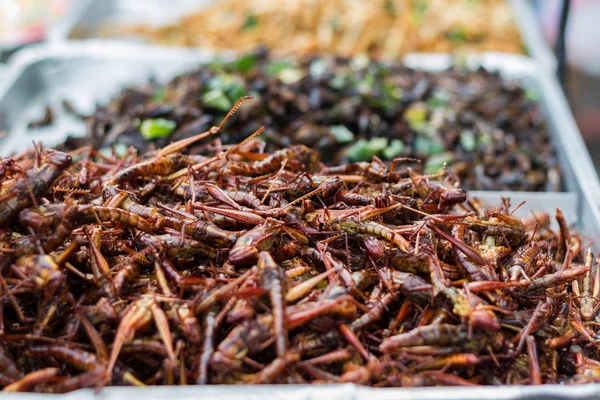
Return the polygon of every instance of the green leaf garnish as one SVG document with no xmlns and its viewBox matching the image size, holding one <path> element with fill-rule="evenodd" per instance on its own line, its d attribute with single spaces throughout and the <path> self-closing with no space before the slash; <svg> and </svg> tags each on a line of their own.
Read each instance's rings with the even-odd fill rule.
<svg viewBox="0 0 600 400">
<path fill-rule="evenodd" d="M 353 141 L 354 139 L 354 134 L 347 128 L 343 125 L 335 125 L 330 127 L 330 131 L 331 133 L 335 138 L 338 143 L 349 143 Z"/>
<path fill-rule="evenodd" d="M 422 103 L 415 103 L 408 108 L 405 113 L 404 116 L 408 123 L 411 129 L 418 130 L 422 127 L 426 120 L 427 116 L 427 107 Z"/>
<path fill-rule="evenodd" d="M 465 31 L 461 28 L 454 28 L 446 33 L 446 37 L 451 41 L 454 42 L 462 42 L 467 40 L 467 36 Z"/>
<path fill-rule="evenodd" d="M 140 131 L 142 135 L 145 139 L 149 140 L 167 137 L 171 134 L 176 127 L 176 122 L 162 118 L 157 118 L 155 119 L 147 119 L 142 122 L 140 126 Z"/>
<path fill-rule="evenodd" d="M 477 143 L 477 141 L 474 133 L 470 130 L 465 130 L 461 132 L 459 140 L 462 148 L 467 152 L 471 152 L 475 150 Z"/>
<path fill-rule="evenodd" d="M 450 152 L 446 152 L 444 153 L 438 154 L 431 157 L 426 161 L 424 171 L 427 174 L 433 174 L 439 172 L 445 164 L 452 162 L 453 158 L 453 154 Z"/>
<path fill-rule="evenodd" d="M 384 9 L 393 16 L 396 17 L 397 15 L 397 10 L 395 5 L 393 1 L 391 0 L 386 0 L 384 3 Z"/>
<path fill-rule="evenodd" d="M 525 97 L 529 100 L 533 102 L 538 102 L 539 100 L 539 95 L 537 91 L 533 88 L 529 87 L 525 90 Z"/>
<path fill-rule="evenodd" d="M 256 55 L 252 54 L 248 54 L 241 57 L 234 62 L 235 69 L 239 72 L 241 73 L 245 73 L 249 71 L 255 67 L 257 63 Z"/>
<path fill-rule="evenodd" d="M 264 71 L 267 75 L 272 76 L 278 76 L 280 72 L 286 69 L 293 68 L 293 64 L 289 61 L 285 60 L 276 60 L 268 63 L 265 67 Z"/>
<path fill-rule="evenodd" d="M 351 161 L 370 161 L 372 157 L 381 153 L 387 146 L 387 138 L 373 138 L 368 141 L 364 139 L 360 139 L 351 146 L 347 151 L 347 155 Z"/>
<path fill-rule="evenodd" d="M 220 89 L 213 89 L 203 94 L 202 98 L 205 105 L 210 108 L 221 111 L 226 112 L 230 110 L 233 105 L 231 101 L 224 92 Z"/>
<path fill-rule="evenodd" d="M 437 89 L 439 90 L 435 90 L 431 96 L 427 101 L 427 103 L 428 107 L 433 108 L 440 108 L 444 107 L 448 105 L 450 99 L 448 94 L 445 90 Z"/>
<path fill-rule="evenodd" d="M 164 87 L 160 87 L 162 88 L 157 89 L 152 96 L 151 99 L 152 102 L 157 103 L 163 102 L 166 97 L 167 92 L 165 88 Z"/>
<path fill-rule="evenodd" d="M 259 22 L 256 16 L 252 14 L 251 14 L 247 17 L 246 21 L 242 27 L 242 31 L 253 29 L 259 25 Z"/>
<path fill-rule="evenodd" d="M 384 149 L 382 153 L 385 158 L 389 160 L 391 160 L 395 158 L 403 152 L 404 148 L 404 144 L 402 140 L 398 139 L 394 139 L 390 142 L 389 146 Z"/>
</svg>

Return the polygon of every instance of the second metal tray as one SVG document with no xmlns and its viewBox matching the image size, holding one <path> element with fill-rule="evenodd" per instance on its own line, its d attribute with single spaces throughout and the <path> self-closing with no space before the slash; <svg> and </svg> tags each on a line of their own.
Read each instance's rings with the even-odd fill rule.
<svg viewBox="0 0 600 400">
<path fill-rule="evenodd" d="M 159 0 L 79 0 L 70 12 L 50 30 L 48 39 L 57 42 L 68 40 L 100 39 L 99 31 L 104 26 L 111 24 L 121 25 L 130 24 L 145 24 L 153 26 L 163 25 L 175 22 L 178 18 L 205 6 L 215 0 L 179 0 L 175 1 Z M 513 18 L 521 36 L 524 45 L 529 56 L 536 60 L 543 68 L 554 71 L 557 64 L 554 54 L 544 39 L 538 22 L 528 0 L 506 0 L 511 7 Z M 114 42 L 124 39 L 109 39 Z M 139 41 L 139 38 L 127 38 Z"/>
</svg>

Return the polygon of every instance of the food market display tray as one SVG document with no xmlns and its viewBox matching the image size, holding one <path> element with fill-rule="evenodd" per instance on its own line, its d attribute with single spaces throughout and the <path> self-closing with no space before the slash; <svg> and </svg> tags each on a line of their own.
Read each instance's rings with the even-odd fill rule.
<svg viewBox="0 0 600 400">
<path fill-rule="evenodd" d="M 67 98 L 80 113 L 93 112 L 96 103 L 106 102 L 124 87 L 145 82 L 151 77 L 162 82 L 211 60 L 215 53 L 200 50 L 152 48 L 102 42 L 87 41 L 49 46 L 32 47 L 21 52 L 12 60 L 4 81 L 0 82 L 0 130 L 7 133 L 0 140 L 0 155 L 5 156 L 31 146 L 32 141 L 43 141 L 48 147 L 63 140 L 67 134 L 85 133 L 85 125 L 62 110 L 59 103 Z M 600 215 L 597 203 L 600 199 L 600 185 L 586 149 L 557 82 L 550 74 L 540 70 L 536 63 L 524 56 L 489 53 L 470 57 L 465 60 L 467 68 L 474 69 L 479 66 L 498 71 L 507 78 L 518 79 L 538 93 L 563 172 L 567 191 L 558 193 L 470 191 L 471 196 L 480 197 L 490 205 L 499 205 L 502 197 L 511 198 L 513 206 L 528 201 L 516 213 L 523 216 L 533 210 L 540 210 L 552 213 L 559 207 L 568 219 L 593 244 L 596 250 L 600 250 Z M 216 399 L 329 399 L 477 399 L 591 399 L 600 397 L 600 385 L 565 386 L 561 385 L 495 387 L 441 388 L 370 388 L 348 384 L 332 385 L 163 387 L 142 388 L 108 387 L 98 393 L 93 390 L 80 390 L 61 396 L 65 399 L 141 398 L 156 399 L 178 398 L 182 400 L 199 398 Z M 414 54 L 405 57 L 404 62 L 410 67 L 434 71 L 444 70 L 454 62 L 449 55 Z M 40 118 L 46 105 L 51 105 L 55 113 L 55 121 L 52 126 L 28 132 L 27 125 L 31 119 Z M 46 394 L 18 394 L 20 400 L 48 398 Z"/>
<path fill-rule="evenodd" d="M 68 40 L 100 39 L 102 27 L 113 25 L 121 26 L 125 25 L 142 24 L 157 26 L 173 23 L 179 18 L 210 3 L 215 0 L 179 0 L 175 1 L 159 0 L 78 0 L 72 10 L 50 29 L 48 37 L 50 41 L 57 42 Z M 511 7 L 514 20 L 528 54 L 544 68 L 555 71 L 557 63 L 554 54 L 546 42 L 529 0 L 507 0 Z M 108 41 L 116 41 L 127 39 L 140 42 L 139 38 L 132 36 L 127 38 L 109 39 L 102 39 Z"/>
</svg>

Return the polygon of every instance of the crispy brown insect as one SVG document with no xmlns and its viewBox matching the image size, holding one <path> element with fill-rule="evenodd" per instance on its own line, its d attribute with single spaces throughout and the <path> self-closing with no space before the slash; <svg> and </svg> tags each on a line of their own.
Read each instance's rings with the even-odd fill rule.
<svg viewBox="0 0 600 400">
<path fill-rule="evenodd" d="M 218 141 L 198 146 L 203 157 L 178 151 L 203 135 L 169 145 L 155 153 L 106 156 L 87 148 L 76 153 L 82 160 L 72 166 L 48 167 L 48 152 L 42 153 L 41 167 L 24 155 L 1 163 L 6 167 L 0 177 L 2 195 L 20 200 L 11 205 L 0 234 L 0 384 L 11 390 L 58 392 L 116 384 L 136 385 L 351 382 L 380 386 L 409 385 L 532 384 L 597 380 L 598 360 L 592 346 L 600 332 L 596 319 L 599 271 L 593 269 L 593 255 L 575 230 L 565 225 L 555 232 L 541 215 L 535 215 L 544 224 L 519 220 L 508 213 L 508 203 L 493 211 L 474 201 L 457 207 L 464 197 L 448 171 L 425 176 L 412 170 L 388 168 L 382 161 L 322 169 L 313 150 L 296 146 L 271 155 L 250 141 L 223 149 Z M 33 179 L 43 179 L 46 189 L 26 196 L 12 189 Z M 31 165 L 31 174 L 23 176 L 20 165 Z"/>
</svg>

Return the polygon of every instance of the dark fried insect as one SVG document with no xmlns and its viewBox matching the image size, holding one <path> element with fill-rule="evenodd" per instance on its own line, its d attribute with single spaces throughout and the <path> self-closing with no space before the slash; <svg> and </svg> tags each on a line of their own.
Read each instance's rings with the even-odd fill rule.
<svg viewBox="0 0 600 400">
<path fill-rule="evenodd" d="M 504 208 L 489 211 L 473 200 L 464 205 L 465 193 L 449 178 L 447 169 L 425 176 L 407 168 L 388 168 L 380 159 L 338 167 L 323 167 L 317 152 L 299 144 L 267 155 L 253 138 L 225 149 L 202 146 L 203 156 L 180 152 L 200 138 L 220 134 L 217 126 L 190 139 L 183 139 L 149 154 L 99 157 L 92 148 L 78 150 L 81 160 L 72 165 L 70 155 L 50 150 L 40 152 L 41 167 L 34 168 L 29 153 L 2 160 L 0 215 L 0 386 L 8 391 L 64 392 L 81 388 L 120 385 L 331 383 L 350 382 L 372 386 L 419 385 L 482 385 L 599 382 L 597 349 L 599 274 L 592 252 L 558 212 L 559 230 L 515 218 Z"/>
</svg>

